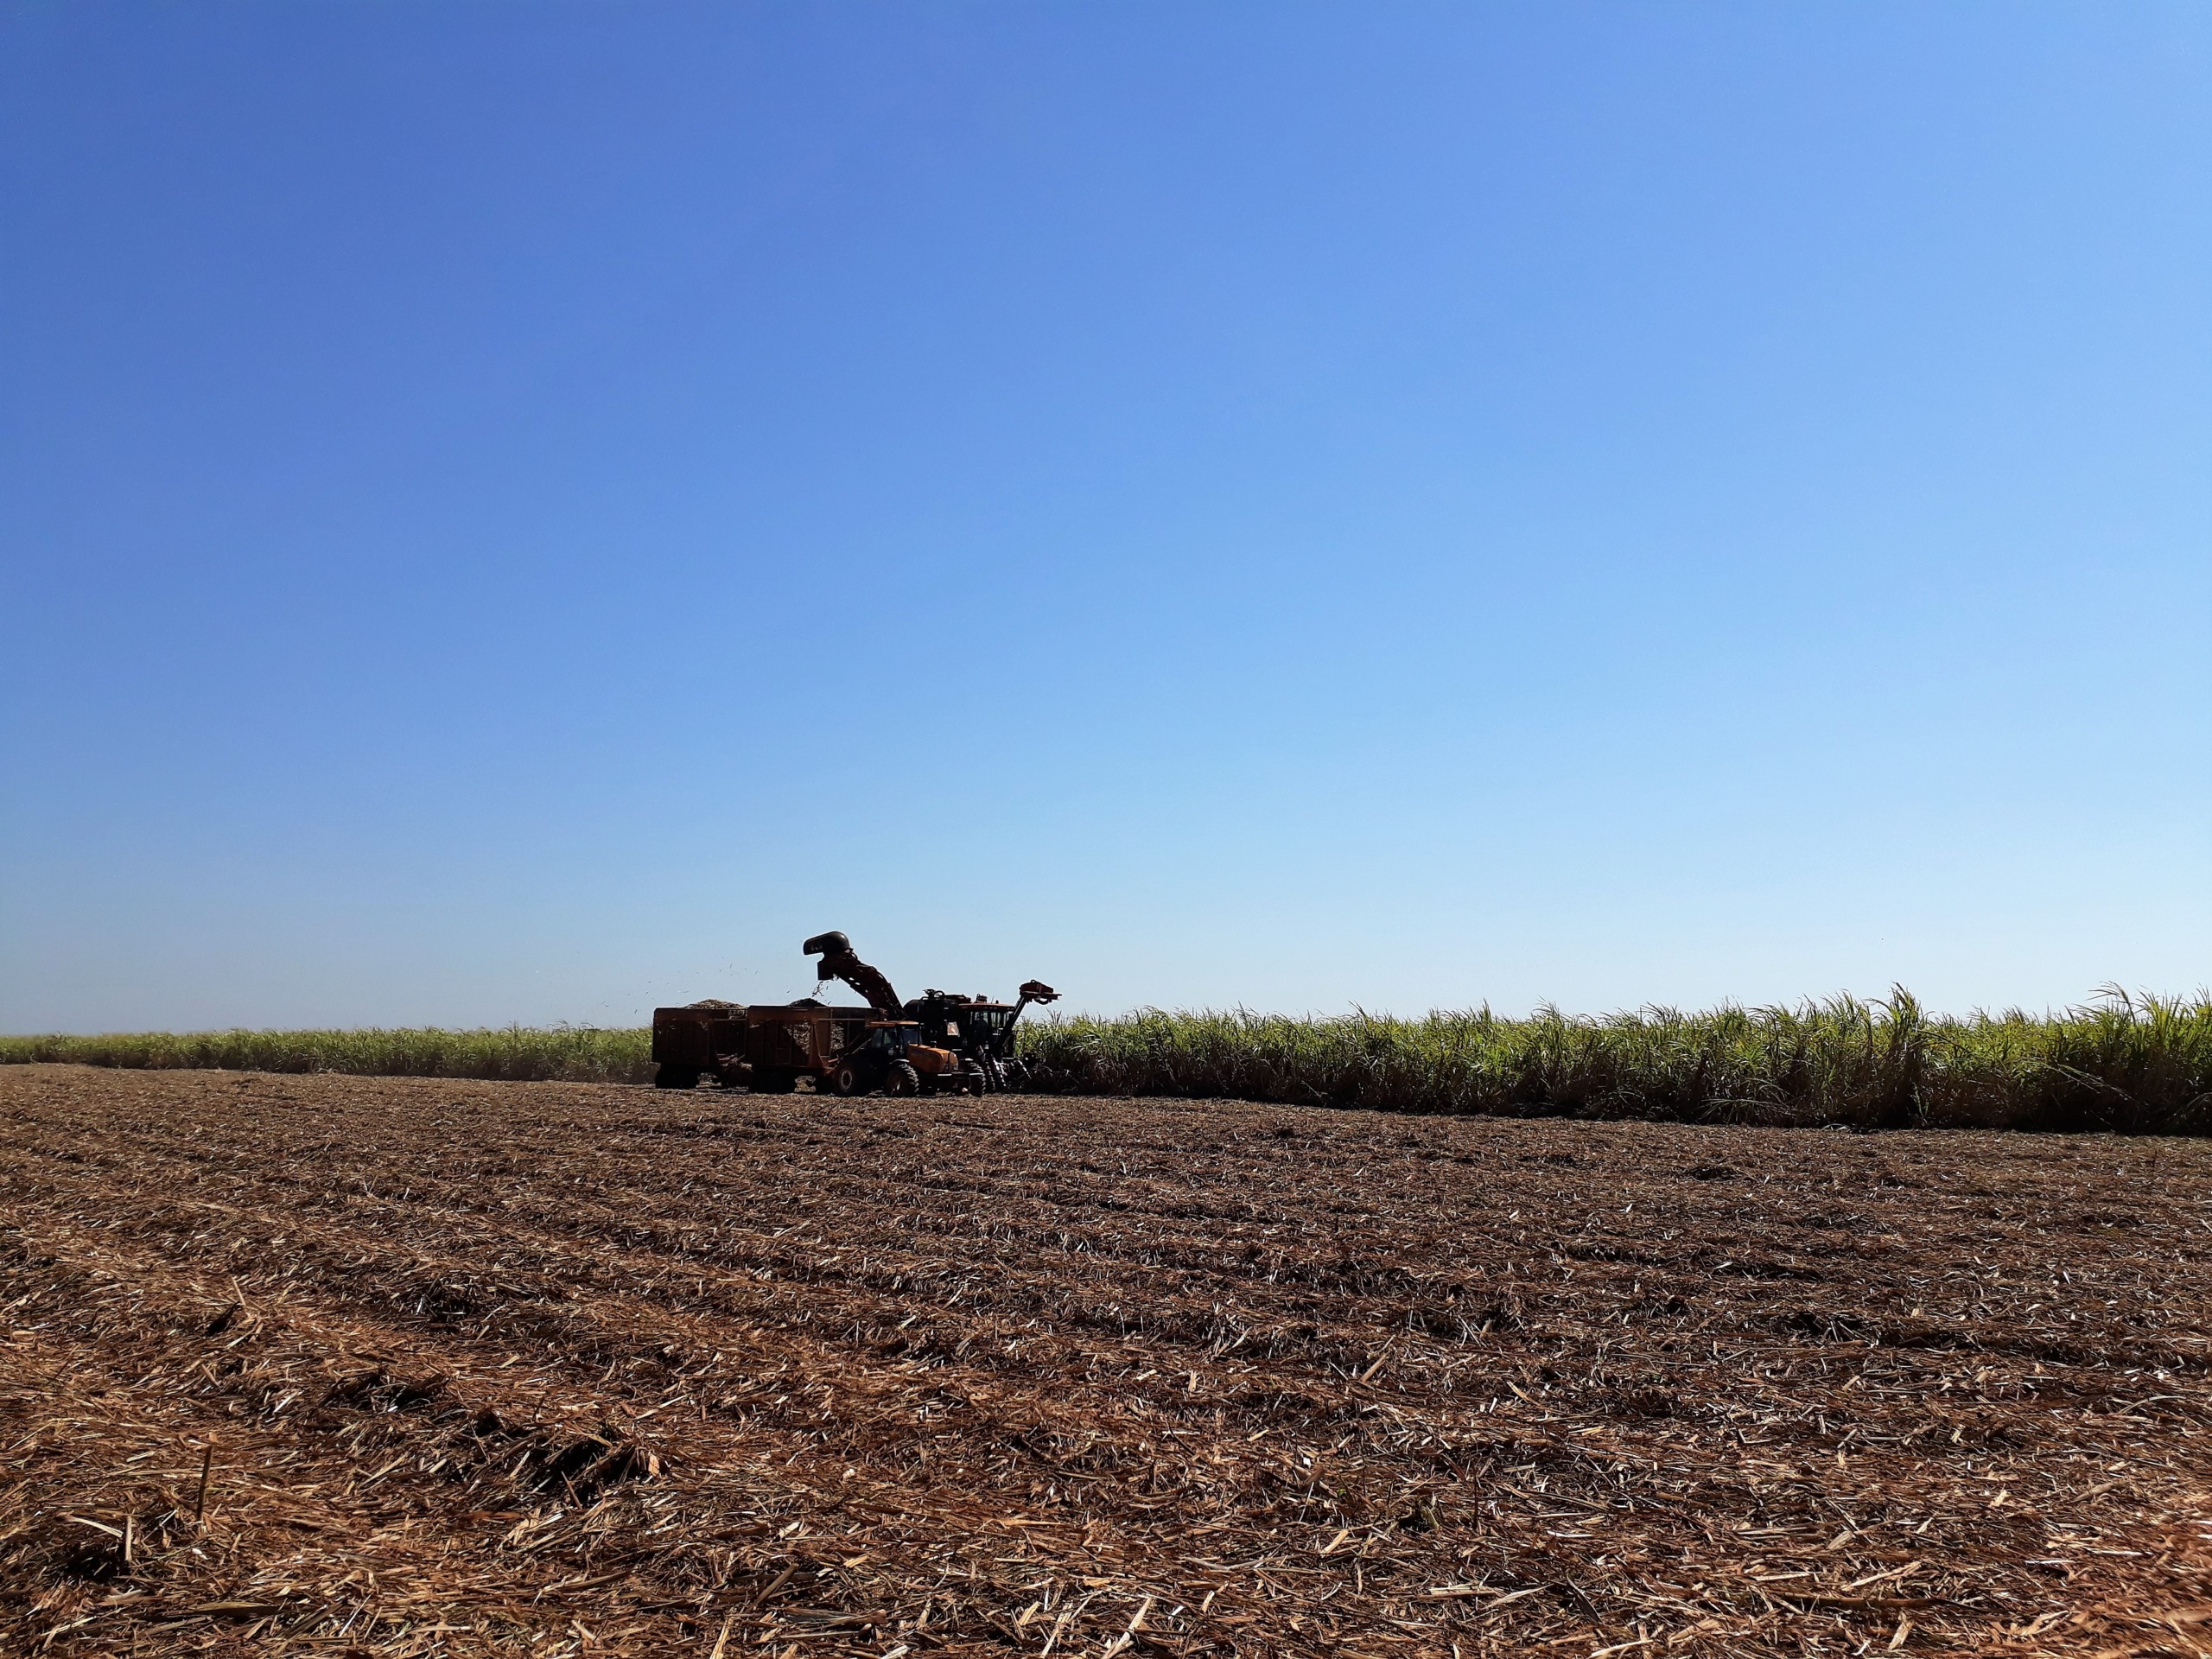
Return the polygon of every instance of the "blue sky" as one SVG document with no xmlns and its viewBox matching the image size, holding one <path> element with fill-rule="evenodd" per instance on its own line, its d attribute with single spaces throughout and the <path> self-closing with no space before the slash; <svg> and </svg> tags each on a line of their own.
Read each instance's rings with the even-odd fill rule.
<svg viewBox="0 0 2212 1659">
<path fill-rule="evenodd" d="M 1702 1005 L 1910 985 L 1937 1007 L 2075 1002 L 2107 981 L 2178 991 L 2212 980 L 2212 16 L 2190 5 L 52 5 L 0 14 L 0 1030 L 635 1020 L 657 1001 L 800 995 L 803 936 L 840 926 L 908 993 L 1052 979 L 1084 1008 Z"/>
</svg>

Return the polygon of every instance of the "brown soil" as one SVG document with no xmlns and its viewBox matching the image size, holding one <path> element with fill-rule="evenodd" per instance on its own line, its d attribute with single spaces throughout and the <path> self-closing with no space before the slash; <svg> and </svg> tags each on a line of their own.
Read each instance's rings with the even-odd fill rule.
<svg viewBox="0 0 2212 1659">
<path fill-rule="evenodd" d="M 1424 1119 L 1230 1103 L 1020 1098 L 856 1102 L 571 1085 L 38 1068 L 0 1071 L 0 1652 L 639 1655 L 1229 1654 L 2203 1653 L 2212 1649 L 2211 1354 L 2212 1145 L 2188 1142 Z"/>
</svg>

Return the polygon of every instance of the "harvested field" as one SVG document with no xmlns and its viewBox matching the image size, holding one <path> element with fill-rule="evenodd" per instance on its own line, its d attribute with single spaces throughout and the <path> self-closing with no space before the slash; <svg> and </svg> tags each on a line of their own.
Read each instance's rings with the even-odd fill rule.
<svg viewBox="0 0 2212 1659">
<path fill-rule="evenodd" d="M 0 1652 L 643 1655 L 1773 1653 L 2199 1654 L 2212 1650 L 2211 1146 L 2201 1141 L 1411 1117 L 1242 1103 L 1055 1097 L 855 1102 L 618 1087 L 22 1066 L 0 1073 Z"/>
</svg>

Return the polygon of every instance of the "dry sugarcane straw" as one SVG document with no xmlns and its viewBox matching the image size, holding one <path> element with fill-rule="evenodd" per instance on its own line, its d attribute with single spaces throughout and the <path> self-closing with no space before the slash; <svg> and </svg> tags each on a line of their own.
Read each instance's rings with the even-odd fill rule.
<svg viewBox="0 0 2212 1659">
<path fill-rule="evenodd" d="M 625 1088 L 323 1077 L 289 1078 L 282 1111 L 222 1076 L 22 1068 L 0 1073 L 0 1288 L 11 1338 L 0 1344 L 1 1651 L 188 1652 L 241 1641 L 366 1652 L 666 1654 L 1071 1654 L 1440 1653 L 1885 1651 L 2070 1655 L 2201 1643 L 2211 1491 L 2212 1144 L 1955 1134 L 1874 1137 L 1713 1126 L 1403 1116 L 1221 1102 L 671 1097 Z M 128 1587 L 71 1517 L 168 1516 L 188 1446 L 203 1451 L 189 1516 L 205 1524 L 218 1439 L 235 1474 L 222 1493 L 219 1548 L 185 1522 L 132 1522 Z M 257 1312 L 210 1332 L 234 1274 Z"/>
</svg>

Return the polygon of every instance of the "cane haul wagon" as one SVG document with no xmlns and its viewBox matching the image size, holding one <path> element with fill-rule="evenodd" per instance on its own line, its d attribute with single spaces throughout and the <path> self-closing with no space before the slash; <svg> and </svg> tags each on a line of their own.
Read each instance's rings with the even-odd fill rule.
<svg viewBox="0 0 2212 1659">
<path fill-rule="evenodd" d="M 690 1088 L 709 1075 L 728 1086 L 743 1084 L 760 1093 L 791 1093 L 801 1077 L 810 1077 L 836 1086 L 840 1072 L 850 1071 L 852 1085 L 838 1092 L 858 1093 L 885 1086 L 884 1069 L 870 1063 L 868 1050 L 884 1047 L 878 1035 L 887 1024 L 872 1009 L 827 1006 L 810 1001 L 800 1004 L 744 1006 L 714 1002 L 654 1010 L 652 1046 L 658 1087 Z"/>
</svg>

